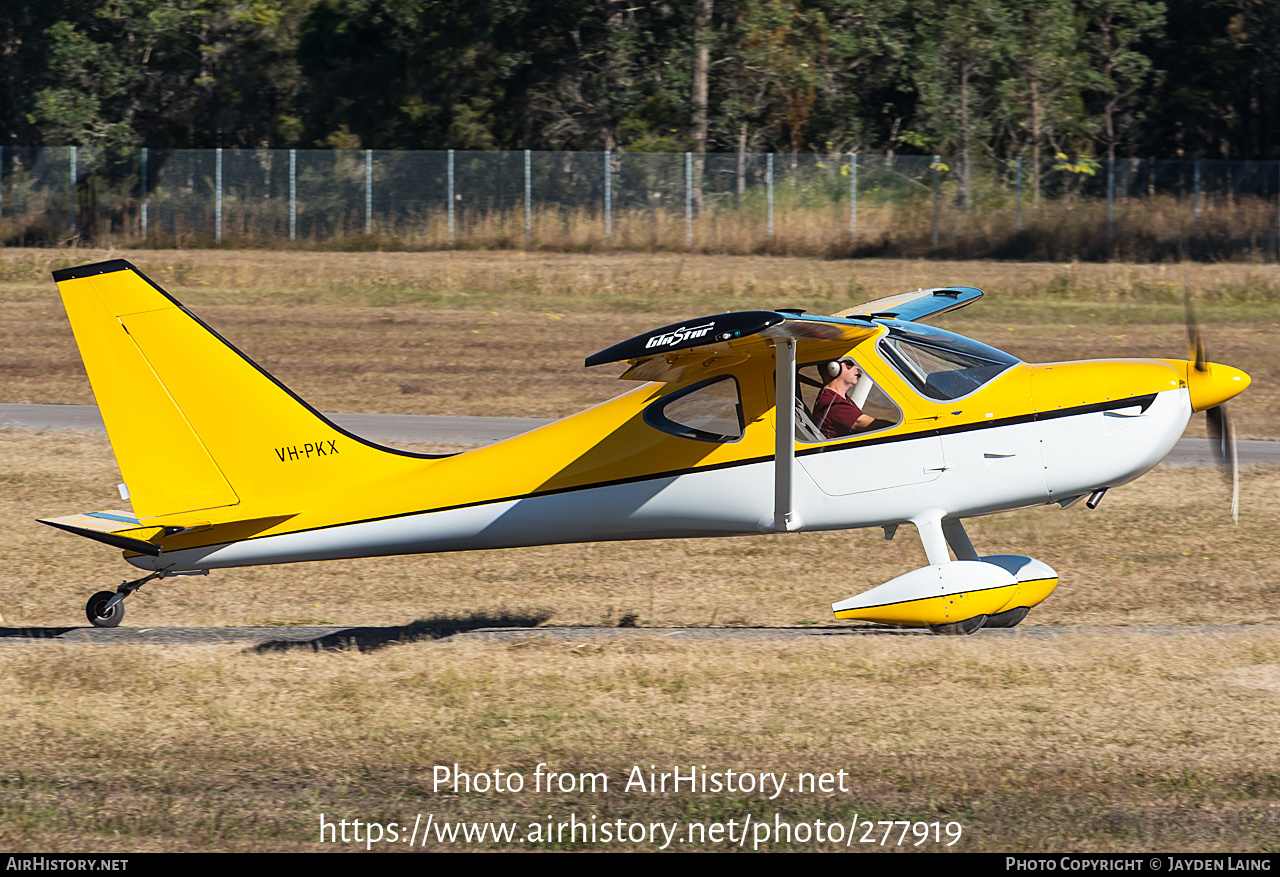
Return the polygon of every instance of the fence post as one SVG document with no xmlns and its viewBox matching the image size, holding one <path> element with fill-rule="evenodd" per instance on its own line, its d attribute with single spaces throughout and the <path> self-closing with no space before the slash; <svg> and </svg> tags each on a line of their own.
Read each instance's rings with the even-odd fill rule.
<svg viewBox="0 0 1280 877">
<path fill-rule="evenodd" d="M 141 230 L 144 241 L 148 234 L 148 214 L 147 181 L 148 159 L 148 149 L 144 147 L 141 151 L 140 186 L 141 190 Z"/>
<path fill-rule="evenodd" d="M 365 234 L 371 234 L 372 230 L 372 149 L 366 149 L 365 174 Z"/>
<path fill-rule="evenodd" d="M 851 154 L 850 169 L 850 197 L 851 201 L 850 210 L 850 241 L 851 245 L 856 244 L 857 216 L 857 177 L 858 153 Z"/>
<path fill-rule="evenodd" d="M 524 202 L 525 224 L 525 240 L 527 246 L 530 241 L 531 237 L 531 150 L 526 149 L 524 152 Z"/>
<path fill-rule="evenodd" d="M 447 206 L 448 242 L 451 247 L 454 243 L 455 237 L 454 202 L 454 150 L 450 148 L 447 152 L 447 196 L 448 202 Z"/>
<path fill-rule="evenodd" d="M 1108 254 L 1109 258 L 1113 255 L 1114 239 L 1114 157 L 1109 157 L 1107 171 L 1107 232 Z"/>
<path fill-rule="evenodd" d="M 603 154 L 604 156 L 604 226 L 606 242 L 611 241 L 611 150 L 605 150 Z"/>
<path fill-rule="evenodd" d="M 767 195 L 767 238 L 773 239 L 774 227 L 773 214 L 774 210 L 773 187 L 773 173 L 774 157 L 773 153 L 769 153 L 767 157 L 767 169 L 766 173 Z"/>
<path fill-rule="evenodd" d="M 1196 159 L 1193 163 L 1194 167 L 1193 174 L 1194 198 L 1194 229 L 1197 234 L 1201 211 L 1200 191 L 1201 185 L 1200 164 L 1200 160 Z"/>
<path fill-rule="evenodd" d="M 222 148 L 215 148 L 215 242 L 220 244 L 222 237 Z"/>
<path fill-rule="evenodd" d="M 296 240 L 296 149 L 289 149 L 289 232 L 291 241 Z"/>
<path fill-rule="evenodd" d="M 686 229 L 686 247 L 692 247 L 692 154 L 689 152 L 685 152 L 685 174 L 686 190 L 685 207 Z"/>
<path fill-rule="evenodd" d="M 932 165 L 933 174 L 932 179 L 932 200 L 933 204 L 932 231 L 932 247 L 937 248 L 939 239 L 939 213 L 940 207 L 939 192 L 940 170 L 940 155 L 934 155 Z"/>
<path fill-rule="evenodd" d="M 77 173 L 76 164 L 77 152 L 76 154 L 77 146 L 71 146 L 69 163 L 70 179 L 71 202 L 70 213 L 70 225 L 71 235 L 74 236 L 78 233 L 77 224 L 77 195 L 76 191 Z"/>
<path fill-rule="evenodd" d="M 1022 219 L 1023 168 L 1023 158 L 1020 156 L 1016 158 L 1016 215 L 1015 230 L 1020 232 L 1023 226 Z"/>
<path fill-rule="evenodd" d="M 3 146 L 0 146 L 0 217 L 3 217 Z"/>
<path fill-rule="evenodd" d="M 1278 212 L 1278 222 L 1277 245 L 1277 258 L 1280 259 L 1280 212 Z M 1278 205 L 1280 205 L 1280 186 L 1278 186 Z M 1280 175 L 1280 162 L 1277 162 L 1278 175 Z"/>
</svg>

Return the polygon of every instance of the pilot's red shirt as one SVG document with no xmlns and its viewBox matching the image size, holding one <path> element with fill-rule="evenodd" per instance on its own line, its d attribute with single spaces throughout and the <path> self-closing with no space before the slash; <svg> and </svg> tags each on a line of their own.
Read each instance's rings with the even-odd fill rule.
<svg viewBox="0 0 1280 877">
<path fill-rule="evenodd" d="M 846 397 L 824 387 L 816 399 L 813 410 L 813 419 L 825 437 L 829 439 L 853 434 L 856 422 L 862 413 L 861 409 Z"/>
</svg>

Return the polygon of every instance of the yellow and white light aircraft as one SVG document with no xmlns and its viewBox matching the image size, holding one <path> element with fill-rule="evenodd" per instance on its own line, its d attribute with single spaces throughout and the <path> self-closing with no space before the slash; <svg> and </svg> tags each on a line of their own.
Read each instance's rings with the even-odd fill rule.
<svg viewBox="0 0 1280 877">
<path fill-rule="evenodd" d="M 123 477 L 121 493 L 133 507 L 44 520 L 46 524 L 124 549 L 126 561 L 150 574 L 90 597 L 86 617 L 100 628 L 120 623 L 124 598 L 149 580 L 238 566 L 562 543 L 883 527 L 887 539 L 908 522 L 918 529 L 929 564 L 832 606 L 836 617 L 954 632 L 1015 625 L 1056 587 L 1057 574 L 1042 561 L 1016 555 L 980 556 L 964 532 L 962 518 L 1045 504 L 1097 503 L 1105 491 L 1148 472 L 1172 449 L 1194 411 L 1206 411 L 1233 470 L 1233 437 L 1222 404 L 1248 386 L 1249 377 L 1233 367 L 1207 363 L 1195 332 L 1192 360 L 1106 360 L 1029 365 L 997 349 L 916 321 L 965 306 L 983 294 L 971 286 L 927 289 L 878 300 L 825 317 L 792 310 L 730 312 L 690 320 L 626 340 L 586 359 L 587 366 L 629 362 L 624 377 L 642 384 L 586 411 L 487 447 L 450 455 L 424 455 L 381 447 L 335 425 L 265 372 L 125 260 L 113 260 L 54 273 Z M 858 375 L 847 396 L 861 411 L 853 432 L 830 426 L 815 397 L 846 369 Z"/>
</svg>

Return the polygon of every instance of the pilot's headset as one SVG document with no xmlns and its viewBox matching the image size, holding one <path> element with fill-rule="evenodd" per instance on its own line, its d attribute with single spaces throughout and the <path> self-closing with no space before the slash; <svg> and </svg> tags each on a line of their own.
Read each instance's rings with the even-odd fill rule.
<svg viewBox="0 0 1280 877">
<path fill-rule="evenodd" d="M 823 364 L 821 371 L 824 378 L 829 381 L 839 376 L 842 372 L 844 362 L 848 362 L 856 364 L 851 357 L 844 357 L 837 360 L 829 361 Z"/>
</svg>

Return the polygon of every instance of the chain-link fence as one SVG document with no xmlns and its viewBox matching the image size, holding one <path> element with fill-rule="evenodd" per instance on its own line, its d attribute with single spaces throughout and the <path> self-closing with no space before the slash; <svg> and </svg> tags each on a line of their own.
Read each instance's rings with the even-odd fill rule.
<svg viewBox="0 0 1280 877">
<path fill-rule="evenodd" d="M 933 156 L 420 151 L 192 150 L 2 147 L 0 151 L 0 244 L 49 245 L 73 241 L 130 246 L 281 245 L 365 248 L 520 247 L 575 250 L 610 248 L 692 250 L 702 252 L 1067 259 L 1276 258 L 1280 252 L 1280 162 L 1053 159 L 1038 161 Z"/>
</svg>

